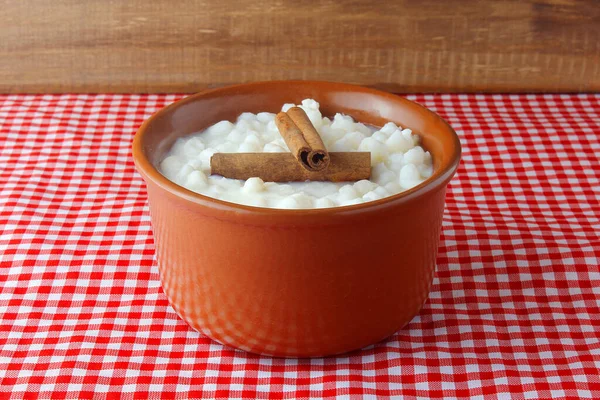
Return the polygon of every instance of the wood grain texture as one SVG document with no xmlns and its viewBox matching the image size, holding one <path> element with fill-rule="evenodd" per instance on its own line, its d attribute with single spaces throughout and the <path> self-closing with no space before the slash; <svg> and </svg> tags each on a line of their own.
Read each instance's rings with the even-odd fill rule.
<svg viewBox="0 0 600 400">
<path fill-rule="evenodd" d="M 314 79 L 356 83 L 398 92 L 434 92 L 475 91 L 492 92 L 553 91 L 557 92 L 600 91 L 600 2 L 593 0 L 460 1 L 430 0 L 419 1 L 297 0 L 146 1 L 86 0 L 5 0 L 0 10 L 0 92 L 194 92 L 205 88 L 250 81 L 290 79 Z"/>
</svg>

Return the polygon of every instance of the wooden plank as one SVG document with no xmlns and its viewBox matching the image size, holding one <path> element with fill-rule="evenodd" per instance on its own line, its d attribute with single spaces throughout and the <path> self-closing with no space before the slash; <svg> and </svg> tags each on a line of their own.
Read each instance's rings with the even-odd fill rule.
<svg viewBox="0 0 600 400">
<path fill-rule="evenodd" d="M 461 1 L 429 0 L 420 1 L 296 0 L 147 1 L 71 0 L 6 0 L 0 11 L 0 92 L 194 92 L 208 87 L 259 80 L 310 79 L 352 82 L 399 92 L 437 92 L 470 91 L 497 92 L 542 91 L 567 92 L 600 91 L 600 6 L 596 0 Z"/>
</svg>

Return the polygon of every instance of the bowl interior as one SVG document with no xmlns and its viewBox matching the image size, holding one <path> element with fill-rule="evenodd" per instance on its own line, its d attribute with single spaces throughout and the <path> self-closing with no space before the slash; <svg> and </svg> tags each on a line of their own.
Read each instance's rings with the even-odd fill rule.
<svg viewBox="0 0 600 400">
<path fill-rule="evenodd" d="M 301 81 L 277 81 L 245 84 L 205 91 L 185 98 L 159 111 L 143 124 L 138 131 L 134 140 L 133 153 L 138 169 L 146 179 L 152 181 L 176 196 L 196 204 L 209 205 L 239 213 L 251 213 L 258 217 L 261 212 L 285 214 L 302 212 L 303 216 L 311 214 L 334 213 L 342 208 L 345 213 L 355 210 L 375 212 L 378 208 L 392 206 L 400 202 L 411 201 L 426 191 L 435 190 L 446 184 L 455 172 L 460 158 L 460 144 L 456 133 L 441 117 L 420 105 L 396 95 L 363 87 L 340 83 Z M 422 146 L 432 154 L 434 171 L 430 178 L 414 188 L 380 200 L 352 206 L 310 210 L 276 210 L 245 206 L 214 199 L 192 192 L 169 181 L 158 172 L 157 166 L 178 138 L 200 131 L 222 120 L 234 121 L 242 112 L 278 112 L 285 103 L 298 103 L 309 97 L 320 103 L 322 115 L 331 117 L 339 112 L 353 117 L 356 121 L 375 126 L 381 126 L 390 121 L 404 128 L 409 128 L 421 138 Z"/>
<path fill-rule="evenodd" d="M 320 103 L 322 115 L 331 117 L 338 112 L 352 116 L 356 121 L 380 127 L 390 120 L 404 128 L 410 128 L 421 137 L 423 146 L 432 153 L 435 169 L 447 164 L 451 159 L 456 157 L 456 137 L 451 128 L 438 116 L 420 105 L 395 95 L 350 85 L 315 82 L 268 82 L 235 86 L 204 92 L 189 97 L 166 108 L 158 113 L 150 120 L 145 133 L 143 147 L 145 155 L 155 168 L 164 157 L 176 139 L 202 130 L 222 120 L 234 121 L 242 112 L 278 112 L 285 103 L 299 103 L 306 98 L 311 98 Z"/>
</svg>

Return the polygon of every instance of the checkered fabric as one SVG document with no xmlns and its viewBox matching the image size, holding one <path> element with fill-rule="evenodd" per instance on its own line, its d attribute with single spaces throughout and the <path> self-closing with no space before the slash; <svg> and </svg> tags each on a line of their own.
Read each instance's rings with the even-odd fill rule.
<svg viewBox="0 0 600 400">
<path fill-rule="evenodd" d="M 377 398 L 391 396 L 430 398 L 600 398 L 600 159 L 600 95 L 415 95 L 407 96 L 440 113 L 457 130 L 463 145 L 462 165 L 449 187 L 436 275 L 430 297 L 419 315 L 388 340 L 344 356 L 320 359 L 280 359 L 256 356 L 221 346 L 189 328 L 171 309 L 160 287 L 144 183 L 135 171 L 130 153 L 132 135 L 145 118 L 182 95 L 1 95 L 0 104 L 0 398 L 326 398 Z"/>
</svg>

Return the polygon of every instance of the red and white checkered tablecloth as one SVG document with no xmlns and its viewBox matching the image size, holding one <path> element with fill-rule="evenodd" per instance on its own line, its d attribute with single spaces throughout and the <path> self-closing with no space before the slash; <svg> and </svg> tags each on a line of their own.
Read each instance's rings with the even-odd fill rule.
<svg viewBox="0 0 600 400">
<path fill-rule="evenodd" d="M 218 344 L 190 329 L 170 308 L 159 284 L 144 183 L 135 171 L 130 153 L 132 135 L 145 118 L 182 95 L 1 95 L 0 100 L 0 398 L 322 398 L 376 398 L 392 396 L 431 398 L 600 398 L 600 95 L 415 95 L 407 96 L 440 113 L 457 130 L 463 145 L 462 165 L 449 187 L 436 275 L 430 297 L 419 315 L 387 341 L 341 357 L 316 359 L 278 359 L 247 354 Z"/>
</svg>

